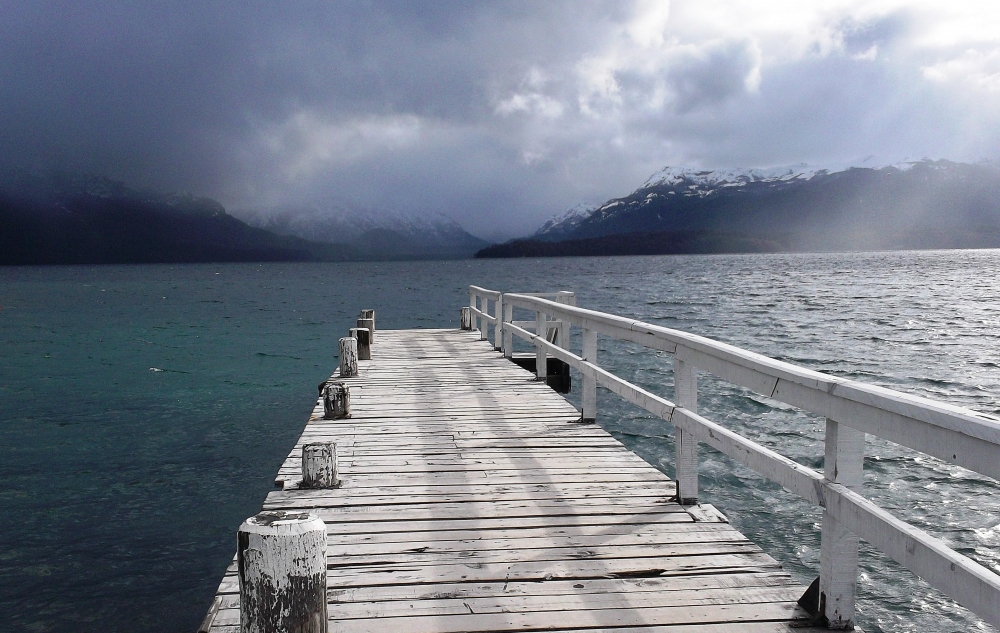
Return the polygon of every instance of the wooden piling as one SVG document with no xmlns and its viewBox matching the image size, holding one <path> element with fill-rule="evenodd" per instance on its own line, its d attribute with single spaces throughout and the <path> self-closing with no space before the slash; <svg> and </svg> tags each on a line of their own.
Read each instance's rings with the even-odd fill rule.
<svg viewBox="0 0 1000 633">
<path fill-rule="evenodd" d="M 461 308 L 460 317 L 461 330 L 469 331 L 472 330 L 472 314 L 470 306 L 465 306 Z"/>
<path fill-rule="evenodd" d="M 363 318 L 359 318 L 357 321 L 357 329 L 367 329 L 369 332 L 369 338 L 370 342 L 374 342 L 374 319 Z"/>
<path fill-rule="evenodd" d="M 332 442 L 315 442 L 302 445 L 302 488 L 323 489 L 336 488 L 339 484 L 336 444 Z"/>
<path fill-rule="evenodd" d="M 375 330 L 374 322 L 375 320 L 375 309 L 365 309 L 360 311 L 359 319 L 370 319 L 372 322 L 371 330 L 374 334 Z"/>
<path fill-rule="evenodd" d="M 358 376 L 358 349 L 357 340 L 352 337 L 339 338 L 340 368 L 340 377 L 354 377 Z"/>
<path fill-rule="evenodd" d="M 358 356 L 358 360 L 371 360 L 371 344 L 372 332 L 367 327 L 350 328 L 350 336 L 357 340 Z M 359 319 L 359 324 L 363 321 Z"/>
<path fill-rule="evenodd" d="M 323 521 L 310 512 L 280 511 L 262 512 L 246 520 L 239 528 L 237 557 L 240 595 L 240 633 L 327 633 L 327 586 L 326 527 Z"/>
<path fill-rule="evenodd" d="M 347 418 L 351 418 L 350 397 L 350 390 L 348 386 L 343 383 L 327 383 L 323 391 L 324 407 L 324 419 L 330 420 Z"/>
</svg>

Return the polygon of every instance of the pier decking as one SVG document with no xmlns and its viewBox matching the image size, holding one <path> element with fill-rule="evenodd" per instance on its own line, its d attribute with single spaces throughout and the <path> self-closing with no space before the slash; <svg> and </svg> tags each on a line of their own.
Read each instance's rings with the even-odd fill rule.
<svg viewBox="0 0 1000 633">
<path fill-rule="evenodd" d="M 580 423 L 580 412 L 533 375 L 507 360 L 476 332 L 453 330 L 378 331 L 372 344 L 372 361 L 360 361 L 360 376 L 338 380 L 351 385 L 351 419 L 323 420 L 323 404 L 319 401 L 300 440 L 276 476 L 282 488 L 269 494 L 263 509 L 309 509 L 327 523 L 329 629 L 337 632 L 388 631 L 414 633 L 481 631 L 691 631 L 747 633 L 803 630 L 808 617 L 795 603 L 804 590 L 777 563 L 709 508 L 680 506 L 673 499 L 675 484 L 595 424 Z M 303 443 L 336 441 L 342 487 L 330 490 L 296 490 Z M 239 589 L 233 565 L 221 583 L 210 624 L 211 633 L 239 632 Z"/>
</svg>

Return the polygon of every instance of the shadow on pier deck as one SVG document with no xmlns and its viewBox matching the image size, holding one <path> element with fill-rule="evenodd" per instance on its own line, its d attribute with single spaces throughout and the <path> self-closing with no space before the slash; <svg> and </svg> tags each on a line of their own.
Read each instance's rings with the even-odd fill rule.
<svg viewBox="0 0 1000 633">
<path fill-rule="evenodd" d="M 567 401 L 497 352 L 476 333 L 453 330 L 379 331 L 372 347 L 374 361 L 360 361 L 360 376 L 342 380 L 351 385 L 352 419 L 324 420 L 320 401 L 297 445 L 276 477 L 284 489 L 269 494 L 264 509 L 309 509 L 326 521 L 328 536 L 329 631 L 459 632 L 470 631 L 687 631 L 755 633 L 808 629 L 808 616 L 794 604 L 804 590 L 775 561 L 711 511 L 688 510 L 673 501 L 674 483 L 595 424 L 580 424 L 580 413 Z M 332 490 L 296 490 L 303 443 L 336 441 L 343 487 Z M 211 633 L 239 632 L 239 591 L 234 567 L 220 585 Z"/>
</svg>

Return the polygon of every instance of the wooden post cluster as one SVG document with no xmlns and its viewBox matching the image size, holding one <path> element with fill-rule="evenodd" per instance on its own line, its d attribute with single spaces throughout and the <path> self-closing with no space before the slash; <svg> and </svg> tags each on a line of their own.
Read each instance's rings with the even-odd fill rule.
<svg viewBox="0 0 1000 633">
<path fill-rule="evenodd" d="M 831 516 L 830 512 L 824 508 L 821 538 L 819 600 L 816 610 L 824 615 L 831 629 L 849 630 L 854 628 L 859 538 Z M 859 491 L 863 483 L 863 464 L 865 433 L 827 418 L 825 448 L 824 476 L 827 481 L 841 484 L 854 491 Z"/>
<path fill-rule="evenodd" d="M 240 633 L 327 633 L 327 595 L 326 526 L 320 518 L 307 512 L 267 511 L 248 519 L 239 527 L 237 549 L 240 596 Z"/>
<path fill-rule="evenodd" d="M 357 340 L 358 360 L 371 360 L 371 330 L 366 327 L 358 327 L 349 329 L 349 335 Z M 359 319 L 358 323 L 365 321 L 371 321 Z"/>
<path fill-rule="evenodd" d="M 301 467 L 303 488 L 320 489 L 326 489 L 335 488 L 339 486 L 336 444 L 331 442 L 307 443 L 302 447 L 302 463 Z"/>
<path fill-rule="evenodd" d="M 691 434 L 675 426 L 675 475 L 678 502 L 684 505 L 693 505 L 698 503 L 698 468 L 697 439 Z M 694 413 L 697 413 L 697 375 L 695 367 L 675 357 L 674 362 L 674 374 L 675 396 L 678 405 Z"/>
<path fill-rule="evenodd" d="M 354 377 L 358 376 L 358 350 L 357 339 L 350 337 L 339 338 L 340 374 L 341 377 Z"/>
<path fill-rule="evenodd" d="M 472 331 L 472 314 L 470 306 L 465 306 L 461 308 L 460 323 L 461 330 L 468 331 Z"/>
<path fill-rule="evenodd" d="M 324 412 L 324 419 L 330 420 L 347 418 L 351 418 L 350 399 L 350 390 L 348 386 L 343 383 L 327 383 L 323 390 Z"/>
</svg>

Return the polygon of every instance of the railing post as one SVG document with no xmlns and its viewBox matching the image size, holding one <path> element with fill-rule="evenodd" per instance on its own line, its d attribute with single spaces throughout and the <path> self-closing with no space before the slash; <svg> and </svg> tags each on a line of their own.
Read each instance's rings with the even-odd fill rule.
<svg viewBox="0 0 1000 633">
<path fill-rule="evenodd" d="M 823 510 L 820 562 L 819 610 L 825 617 L 830 629 L 854 629 L 859 538 Z M 865 433 L 827 418 L 826 425 L 825 458 L 825 480 L 841 484 L 852 490 L 859 491 L 863 483 L 863 465 Z"/>
<path fill-rule="evenodd" d="M 494 315 L 496 319 L 496 322 L 494 326 L 494 348 L 497 352 L 502 349 L 502 340 L 503 300 L 502 293 L 495 302 L 495 306 Z"/>
<path fill-rule="evenodd" d="M 547 355 L 545 349 L 542 344 L 536 341 L 536 378 L 540 381 L 545 381 L 547 377 Z M 536 336 L 542 341 L 546 340 L 547 327 L 546 314 L 541 311 L 536 311 Z"/>
<path fill-rule="evenodd" d="M 487 333 L 487 328 L 488 322 L 482 317 L 480 317 L 480 326 L 481 340 L 488 340 Z M 488 314 L 489 298 L 485 296 L 480 297 L 481 310 L 484 314 Z"/>
<path fill-rule="evenodd" d="M 511 331 L 505 328 L 503 329 L 503 350 L 505 358 L 512 358 L 513 350 L 513 335 Z M 513 304 L 503 304 L 503 320 L 506 324 L 513 320 Z"/>
<path fill-rule="evenodd" d="M 477 302 L 476 300 L 477 296 L 474 291 L 470 291 L 470 297 L 469 302 L 470 308 L 471 322 L 470 329 L 473 330 L 477 329 L 476 326 L 476 315 L 474 311 L 477 307 Z"/>
<path fill-rule="evenodd" d="M 692 505 L 698 503 L 698 467 L 697 440 L 693 435 L 675 426 L 675 475 L 678 502 L 684 505 Z M 695 367 L 675 357 L 674 366 L 675 397 L 678 405 L 692 412 L 697 412 L 697 373 Z"/>
<path fill-rule="evenodd" d="M 597 384 L 596 377 L 592 375 L 583 374 L 582 413 L 582 419 L 585 421 L 596 421 L 596 396 Z M 597 332 L 587 328 L 583 328 L 582 357 L 588 362 L 595 365 L 597 364 Z"/>
</svg>

